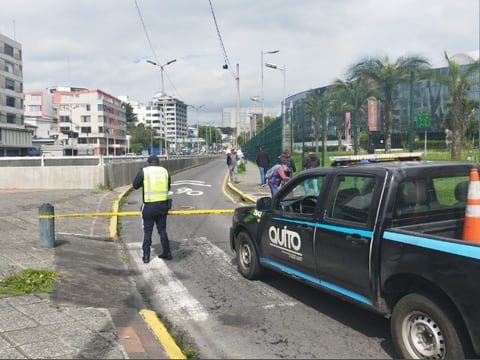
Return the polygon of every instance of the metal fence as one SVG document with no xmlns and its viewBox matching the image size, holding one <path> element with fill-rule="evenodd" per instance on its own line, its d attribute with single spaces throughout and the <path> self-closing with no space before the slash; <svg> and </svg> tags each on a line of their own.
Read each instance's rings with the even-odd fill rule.
<svg viewBox="0 0 480 360">
<path fill-rule="evenodd" d="M 269 154 L 271 161 L 271 165 L 277 163 L 277 158 L 282 152 L 282 130 L 283 130 L 281 118 L 278 118 L 272 122 L 262 131 L 241 146 L 243 153 L 247 152 L 250 160 L 254 161 L 259 150 L 262 145 L 265 147 L 265 151 Z"/>
</svg>

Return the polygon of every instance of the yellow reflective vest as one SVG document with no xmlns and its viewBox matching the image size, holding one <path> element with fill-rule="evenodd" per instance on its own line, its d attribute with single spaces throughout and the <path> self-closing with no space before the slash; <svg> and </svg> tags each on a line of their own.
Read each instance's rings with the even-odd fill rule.
<svg viewBox="0 0 480 360">
<path fill-rule="evenodd" d="M 143 168 L 144 177 L 143 182 L 144 203 L 164 201 L 168 200 L 168 179 L 169 175 L 167 170 L 165 168 L 158 166 L 148 166 L 148 167 Z"/>
</svg>

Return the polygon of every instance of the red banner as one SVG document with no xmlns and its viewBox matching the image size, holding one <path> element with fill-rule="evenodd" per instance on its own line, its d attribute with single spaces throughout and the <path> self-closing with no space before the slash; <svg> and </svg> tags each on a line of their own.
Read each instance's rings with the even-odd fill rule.
<svg viewBox="0 0 480 360">
<path fill-rule="evenodd" d="M 350 144 L 352 143 L 351 138 L 351 116 L 350 112 L 346 112 L 345 115 L 345 124 L 346 122 L 345 129 L 345 140 L 346 144 Z"/>
<path fill-rule="evenodd" d="M 377 120 L 377 100 L 374 98 L 369 98 L 368 101 L 368 127 L 370 131 L 378 131 Z"/>
</svg>

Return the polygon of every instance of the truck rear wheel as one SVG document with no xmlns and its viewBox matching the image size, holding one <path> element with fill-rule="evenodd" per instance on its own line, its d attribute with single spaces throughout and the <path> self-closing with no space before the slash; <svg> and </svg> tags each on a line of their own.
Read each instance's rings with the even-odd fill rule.
<svg viewBox="0 0 480 360">
<path fill-rule="evenodd" d="M 256 249 L 249 235 L 245 232 L 240 232 L 237 236 L 236 240 L 236 244 L 237 264 L 239 272 L 246 278 L 252 280 L 260 278 L 262 273 L 261 268 L 259 263 L 258 254 Z"/>
<path fill-rule="evenodd" d="M 465 357 L 459 331 L 458 321 L 447 305 L 420 294 L 409 294 L 400 299 L 394 308 L 391 320 L 391 328 L 392 338 L 399 355 L 403 358 L 410 359 L 461 359 Z"/>
</svg>

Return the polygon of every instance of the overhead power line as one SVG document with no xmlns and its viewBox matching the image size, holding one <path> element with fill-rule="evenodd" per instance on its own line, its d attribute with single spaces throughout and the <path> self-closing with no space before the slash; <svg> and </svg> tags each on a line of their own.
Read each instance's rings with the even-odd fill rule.
<svg viewBox="0 0 480 360">
<path fill-rule="evenodd" d="M 212 15 L 216 29 L 217 34 L 221 48 L 224 59 L 225 64 L 224 65 L 224 69 L 229 68 L 234 77 L 234 79 L 236 79 L 236 75 L 232 68 L 225 48 L 221 35 L 216 18 L 211 0 L 209 0 L 209 3 Z"/>
<path fill-rule="evenodd" d="M 158 58 L 156 54 L 155 50 L 149 36 L 143 17 L 138 3 L 137 0 L 134 0 L 137 11 L 146 37 L 151 50 L 156 63 L 159 64 L 161 63 Z M 164 75 L 168 78 L 167 79 L 174 90 L 178 98 L 182 98 L 181 97 L 178 92 L 168 75 L 166 71 L 164 71 Z"/>
</svg>

